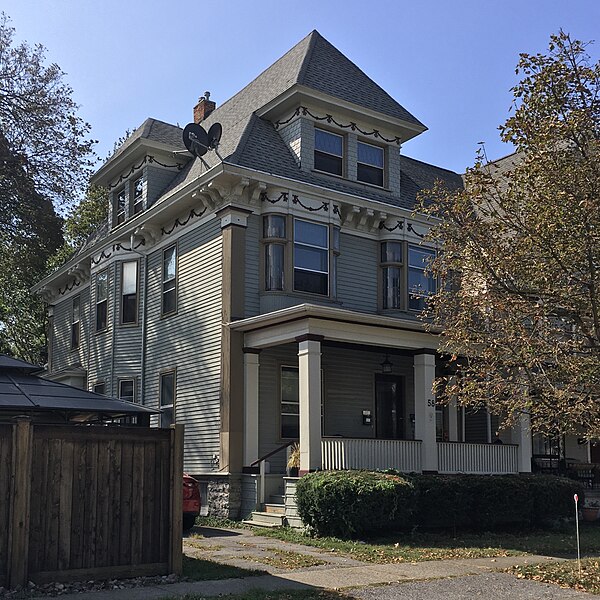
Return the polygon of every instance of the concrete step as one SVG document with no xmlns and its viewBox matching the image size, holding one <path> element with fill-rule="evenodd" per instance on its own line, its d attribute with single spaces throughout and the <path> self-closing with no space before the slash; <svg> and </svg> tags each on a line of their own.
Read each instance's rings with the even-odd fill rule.
<svg viewBox="0 0 600 600">
<path fill-rule="evenodd" d="M 244 524 L 248 524 L 253 526 L 266 527 L 282 527 L 285 523 L 285 517 L 283 514 L 270 512 L 254 511 L 251 515 L 251 519 L 243 521 Z"/>
</svg>

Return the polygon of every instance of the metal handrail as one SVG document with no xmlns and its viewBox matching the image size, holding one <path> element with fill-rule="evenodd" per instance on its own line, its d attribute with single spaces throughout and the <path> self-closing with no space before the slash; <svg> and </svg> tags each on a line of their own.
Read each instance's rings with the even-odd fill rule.
<svg viewBox="0 0 600 600">
<path fill-rule="evenodd" d="M 279 447 L 258 459 L 250 464 L 250 468 L 257 465 L 268 458 L 282 450 L 293 444 L 298 443 L 298 440 L 293 440 Z"/>
</svg>

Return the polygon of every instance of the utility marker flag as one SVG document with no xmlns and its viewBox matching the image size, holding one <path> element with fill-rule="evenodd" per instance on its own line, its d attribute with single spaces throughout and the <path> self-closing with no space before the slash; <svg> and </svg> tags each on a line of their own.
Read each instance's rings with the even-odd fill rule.
<svg viewBox="0 0 600 600">
<path fill-rule="evenodd" d="M 581 577 L 580 551 L 579 525 L 578 510 L 578 495 L 574 493 L 575 508 L 576 528 L 577 550 L 577 555 L 579 574 Z"/>
</svg>

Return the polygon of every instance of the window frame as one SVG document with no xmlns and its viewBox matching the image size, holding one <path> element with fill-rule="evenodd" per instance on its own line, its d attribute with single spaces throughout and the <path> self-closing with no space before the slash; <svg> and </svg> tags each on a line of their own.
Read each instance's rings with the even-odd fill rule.
<svg viewBox="0 0 600 600">
<path fill-rule="evenodd" d="M 108 327 L 108 282 L 109 280 L 108 269 L 103 269 L 96 274 L 95 283 L 95 333 L 101 333 L 106 331 Z M 106 278 L 106 297 L 102 300 L 98 302 L 98 280 L 101 275 L 104 275 Z M 104 309 L 105 313 L 104 320 L 104 326 L 100 328 L 98 326 L 98 306 L 104 302 Z"/>
<path fill-rule="evenodd" d="M 386 148 L 381 146 L 360 140 L 357 140 L 357 167 L 356 171 L 357 181 L 361 183 L 381 188 L 385 188 L 386 182 Z M 359 160 L 359 146 L 361 145 L 370 147 L 381 151 L 382 162 L 382 166 L 380 167 L 376 165 L 364 162 Z M 381 184 L 359 178 L 359 165 L 371 169 L 376 169 L 381 172 Z"/>
<path fill-rule="evenodd" d="M 165 247 L 162 252 L 161 275 L 161 317 L 167 317 L 178 313 L 178 286 L 179 280 L 178 275 L 179 267 L 178 263 L 179 257 L 178 243 L 176 242 Z M 173 278 L 165 281 L 165 255 L 170 250 L 174 250 L 175 254 L 175 274 Z M 165 295 L 173 291 L 175 297 L 173 310 L 165 311 Z M 171 282 L 173 281 L 173 287 L 165 291 L 165 286 Z"/>
<path fill-rule="evenodd" d="M 331 274 L 331 238 L 330 225 L 327 223 L 321 223 L 316 221 L 312 221 L 294 216 L 292 224 L 292 291 L 296 293 L 303 293 L 330 298 L 331 294 L 330 276 Z M 296 266 L 296 250 L 297 246 L 314 249 L 325 252 L 327 256 L 326 265 L 327 263 L 327 272 L 323 271 L 305 268 Z M 324 247 L 304 242 L 300 242 L 296 241 L 296 222 L 307 223 L 321 227 L 325 229 L 327 237 L 327 246 Z M 324 294 L 310 290 L 296 289 L 296 270 L 312 273 L 325 274 L 327 278 L 327 289 Z"/>
<path fill-rule="evenodd" d="M 77 294 L 72 297 L 71 308 L 71 343 L 70 347 L 71 351 L 79 349 L 81 342 L 81 294 Z M 77 318 L 75 318 L 75 307 L 77 301 Z"/>
<path fill-rule="evenodd" d="M 114 202 L 113 200 L 114 211 L 113 226 L 119 226 L 127 220 L 127 204 L 128 202 L 127 185 L 123 186 L 114 192 Z M 120 202 L 121 195 L 123 195 L 123 203 Z"/>
<path fill-rule="evenodd" d="M 131 402 L 136 403 L 136 399 L 137 395 L 136 390 L 136 377 L 125 377 L 118 379 L 118 399 L 122 400 L 126 400 Z M 133 392 L 132 396 L 122 396 L 122 385 L 125 383 L 132 383 L 132 392 Z M 129 397 L 132 400 L 128 400 Z"/>
<path fill-rule="evenodd" d="M 262 215 L 262 233 L 261 240 L 262 246 L 260 260 L 261 264 L 262 282 L 261 289 L 270 292 L 286 292 L 288 278 L 287 267 L 287 252 L 286 248 L 289 242 L 289 216 L 281 213 L 267 213 Z M 269 284 L 269 260 L 268 255 L 269 251 L 274 245 L 282 248 L 283 257 L 282 258 L 281 287 L 271 287 Z M 283 236 L 270 235 L 267 229 L 267 220 L 273 217 L 280 218 L 283 222 Z"/>
<path fill-rule="evenodd" d="M 379 266 L 380 272 L 379 283 L 381 290 L 381 304 L 382 310 L 405 310 L 406 304 L 406 244 L 401 240 L 388 239 L 386 240 L 381 240 L 379 246 Z M 398 302 L 398 306 L 389 306 L 387 302 L 388 297 L 386 293 L 387 286 L 386 281 L 387 273 L 389 269 L 398 269 L 400 286 L 397 298 Z M 383 260 L 383 251 L 384 245 L 389 243 L 398 244 L 401 251 L 401 260 L 388 260 L 386 251 L 386 260 Z"/>
<path fill-rule="evenodd" d="M 120 266 L 120 326 L 134 326 L 138 325 L 139 315 L 139 293 L 140 283 L 139 260 L 130 260 L 126 261 L 121 261 Z M 136 264 L 136 276 L 135 281 L 136 289 L 135 294 L 123 294 L 124 285 L 123 287 L 124 278 L 124 264 Z M 135 295 L 135 309 L 134 313 L 135 317 L 133 321 L 125 321 L 124 318 L 125 296 L 132 296 Z"/>
<path fill-rule="evenodd" d="M 163 412 L 160 413 L 159 418 L 159 425 L 162 429 L 176 423 L 176 408 L 177 386 L 177 368 L 171 368 L 161 371 L 159 374 L 159 409 L 171 409 L 171 416 L 172 414 L 171 422 L 167 424 L 163 423 Z M 171 404 L 163 404 L 163 379 L 168 376 L 173 376 L 173 387 L 172 385 L 173 395 Z"/>
<path fill-rule="evenodd" d="M 313 169 L 319 173 L 323 173 L 337 177 L 346 177 L 346 171 L 346 139 L 344 135 L 319 127 L 314 127 L 314 133 L 313 138 L 314 144 L 313 165 Z M 341 154 L 339 155 L 328 152 L 317 148 L 317 131 L 340 138 L 341 142 Z M 333 172 L 317 167 L 317 153 L 338 159 L 340 162 L 340 172 Z"/>
<path fill-rule="evenodd" d="M 426 307 L 428 297 L 436 293 L 439 287 L 439 281 L 432 275 L 425 275 L 427 269 L 427 265 L 423 268 L 415 266 L 411 266 L 410 261 L 410 251 L 413 249 L 431 254 L 432 258 L 434 261 L 437 253 L 436 249 L 416 244 L 407 243 L 406 256 L 406 292 L 407 310 L 408 310 L 414 313 L 421 313 Z M 432 293 L 425 293 L 419 294 L 415 293 L 411 293 L 410 284 L 410 273 L 411 269 L 418 270 L 435 283 L 435 291 Z M 423 299 L 424 305 L 420 308 L 415 308 L 411 307 L 411 296 L 417 297 Z"/>
<path fill-rule="evenodd" d="M 99 380 L 94 383 L 92 390 L 94 394 L 95 393 L 101 395 L 106 395 L 106 382 L 103 380 Z M 102 392 L 98 391 L 98 387 L 102 387 Z"/>
<path fill-rule="evenodd" d="M 145 181 L 143 173 L 138 177 L 137 177 L 131 181 L 130 190 L 130 207 L 129 216 L 133 217 L 140 213 L 144 211 L 144 185 Z M 136 184 L 141 181 L 142 190 L 140 195 L 136 197 Z M 141 207 L 137 210 L 136 207 Z"/>
</svg>

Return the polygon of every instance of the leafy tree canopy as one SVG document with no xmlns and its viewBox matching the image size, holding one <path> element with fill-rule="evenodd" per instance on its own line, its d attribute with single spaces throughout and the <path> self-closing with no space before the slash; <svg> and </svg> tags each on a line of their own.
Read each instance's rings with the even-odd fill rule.
<svg viewBox="0 0 600 600">
<path fill-rule="evenodd" d="M 523 412 L 530 414 L 534 431 L 550 433 L 570 432 L 600 437 L 600 63 L 593 64 L 586 52 L 586 45 L 562 32 L 551 37 L 547 54 L 521 54 L 517 69 L 521 79 L 514 89 L 513 114 L 500 129 L 502 139 L 515 145 L 516 154 L 496 162 L 487 162 L 481 152 L 476 165 L 466 173 L 464 190 L 449 192 L 438 186 L 424 197 L 423 210 L 443 220 L 431 230 L 431 238 L 443 248 L 432 268 L 446 283 L 433 298 L 428 312 L 433 325 L 443 330 L 442 348 L 452 356 L 457 375 L 441 383 L 446 397 L 457 396 L 461 403 L 473 407 L 487 406 L 510 421 Z"/>
<path fill-rule="evenodd" d="M 29 288 L 45 275 L 47 259 L 63 244 L 62 221 L 54 209 L 66 209 L 75 204 L 88 179 L 92 162 L 92 140 L 88 139 L 89 126 L 77 116 L 77 106 L 72 97 L 72 90 L 64 81 L 64 74 L 56 64 L 46 65 L 44 47 L 16 43 L 9 18 L 2 12 L 0 18 L 0 351 L 35 362 L 40 361 L 40 351 L 45 345 L 45 317 L 42 302 L 30 294 Z"/>
</svg>

